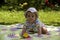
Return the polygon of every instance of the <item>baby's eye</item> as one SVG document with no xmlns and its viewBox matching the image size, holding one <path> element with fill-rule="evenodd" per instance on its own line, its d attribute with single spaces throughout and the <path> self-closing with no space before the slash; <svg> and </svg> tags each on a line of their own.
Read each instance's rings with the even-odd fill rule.
<svg viewBox="0 0 60 40">
<path fill-rule="evenodd" d="M 33 15 L 32 17 L 34 17 Z"/>
<path fill-rule="evenodd" d="M 30 17 L 30 15 L 27 16 Z"/>
</svg>

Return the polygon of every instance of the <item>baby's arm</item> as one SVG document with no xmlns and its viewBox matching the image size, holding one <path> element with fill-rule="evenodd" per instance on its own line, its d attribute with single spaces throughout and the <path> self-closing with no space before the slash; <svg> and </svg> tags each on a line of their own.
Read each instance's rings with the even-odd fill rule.
<svg viewBox="0 0 60 40">
<path fill-rule="evenodd" d="M 24 38 L 30 38 L 29 34 L 26 32 L 26 27 L 24 25 L 21 36 Z"/>
<path fill-rule="evenodd" d="M 37 30 L 38 28 L 38 35 L 41 35 L 42 34 L 41 30 L 42 32 L 41 27 L 38 26 Z"/>
<path fill-rule="evenodd" d="M 26 31 L 26 27 L 24 25 L 22 31 L 21 35 L 23 35 Z"/>
<path fill-rule="evenodd" d="M 42 33 L 41 27 L 38 27 L 38 35 L 36 36 L 41 37 L 43 36 Z"/>
</svg>

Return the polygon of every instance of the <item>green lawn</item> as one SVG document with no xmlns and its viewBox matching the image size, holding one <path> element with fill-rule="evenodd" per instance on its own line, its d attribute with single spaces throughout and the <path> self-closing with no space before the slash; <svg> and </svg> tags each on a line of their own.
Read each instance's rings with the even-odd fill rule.
<svg viewBox="0 0 60 40">
<path fill-rule="evenodd" d="M 24 23 L 25 21 L 24 15 L 24 11 L 8 11 L 0 10 L 0 24 L 7 24 L 20 23 Z M 47 25 L 51 25 L 60 26 L 60 11 L 45 11 L 42 10 L 38 11 L 39 15 L 39 19 L 44 23 Z"/>
<path fill-rule="evenodd" d="M 42 12 L 44 11 L 39 11 L 39 19 L 43 22 L 48 25 L 51 25 L 60 26 L 60 12 L 58 11 L 50 11 Z"/>
</svg>

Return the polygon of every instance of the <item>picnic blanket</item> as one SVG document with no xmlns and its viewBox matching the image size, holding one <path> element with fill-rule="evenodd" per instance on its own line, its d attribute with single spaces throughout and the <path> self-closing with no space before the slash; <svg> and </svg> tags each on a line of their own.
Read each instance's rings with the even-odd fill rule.
<svg viewBox="0 0 60 40">
<path fill-rule="evenodd" d="M 23 26 L 23 24 L 15 24 L 11 25 L 0 25 L 0 40 L 60 40 L 60 27 L 48 26 L 46 26 L 47 30 L 49 31 L 50 35 L 43 35 L 43 33 L 41 37 L 37 37 L 37 33 L 35 34 L 28 34 L 32 37 L 31 38 L 27 38 L 25 39 L 21 38 L 20 34 L 22 30 Z M 16 29 L 17 28 L 19 29 Z"/>
</svg>

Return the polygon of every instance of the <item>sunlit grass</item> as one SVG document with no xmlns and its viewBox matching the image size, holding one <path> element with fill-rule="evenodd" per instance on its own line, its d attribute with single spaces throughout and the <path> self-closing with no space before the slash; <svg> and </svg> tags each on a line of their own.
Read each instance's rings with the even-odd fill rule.
<svg viewBox="0 0 60 40">
<path fill-rule="evenodd" d="M 48 12 L 39 11 L 39 19 L 46 24 L 51 25 L 60 25 L 60 12 L 58 11 L 46 11 Z"/>
<path fill-rule="evenodd" d="M 1 11 L 0 14 L 0 23 L 4 23 L 2 22 L 7 23 L 15 23 L 16 21 L 16 23 L 20 22 L 23 23 L 25 19 L 24 16 L 23 11 L 18 12 L 16 11 L 12 12 L 8 11 Z"/>
<path fill-rule="evenodd" d="M 1 10 L 0 13 L 0 24 L 7 24 L 20 23 L 24 23 L 25 22 L 24 11 L 7 11 Z M 60 23 L 60 11 L 46 11 L 40 10 L 39 12 L 38 10 L 39 15 L 39 19 L 44 23 L 47 25 L 56 25 L 54 26 L 58 25 L 59 27 Z"/>
</svg>

